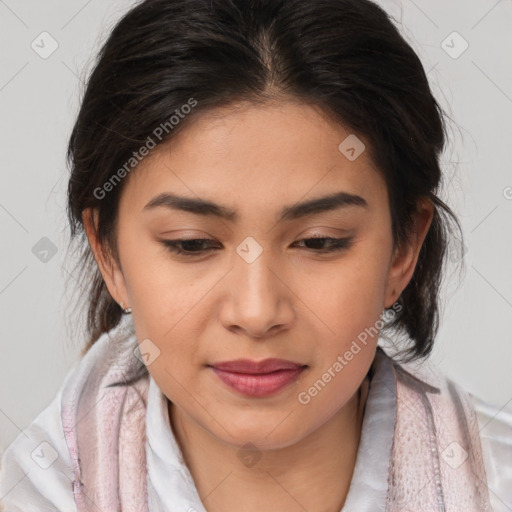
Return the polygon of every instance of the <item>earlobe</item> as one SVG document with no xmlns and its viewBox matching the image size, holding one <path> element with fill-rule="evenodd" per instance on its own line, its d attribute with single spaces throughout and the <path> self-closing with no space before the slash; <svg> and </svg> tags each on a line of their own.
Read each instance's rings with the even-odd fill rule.
<svg viewBox="0 0 512 512">
<path fill-rule="evenodd" d="M 413 276 L 417 263 L 420 251 L 432 222 L 434 211 L 434 207 L 432 203 L 428 198 L 419 201 L 415 217 L 414 224 L 409 241 L 402 247 L 394 251 L 392 262 L 389 271 L 384 307 L 389 309 L 396 301 L 402 292 L 407 286 Z"/>
<path fill-rule="evenodd" d="M 104 248 L 99 240 L 97 232 L 98 220 L 97 209 L 87 208 L 82 213 L 82 218 L 85 231 L 96 262 L 104 280 L 108 290 L 113 299 L 119 304 L 123 302 L 127 303 L 126 289 L 122 273 L 114 259 L 106 249 Z"/>
</svg>

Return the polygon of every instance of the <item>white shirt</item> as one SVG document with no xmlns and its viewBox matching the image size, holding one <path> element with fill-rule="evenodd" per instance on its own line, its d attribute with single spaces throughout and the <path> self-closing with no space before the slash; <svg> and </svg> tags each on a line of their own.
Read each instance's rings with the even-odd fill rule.
<svg viewBox="0 0 512 512">
<path fill-rule="evenodd" d="M 3 454 L 0 469 L 0 500 L 2 512 L 76 512 L 72 487 L 73 473 L 61 421 L 60 410 L 61 396 L 72 369 L 53 400 L 14 441 Z M 385 512 L 387 484 L 396 409 L 396 398 L 390 362 L 378 366 L 369 390 L 356 463 L 349 491 L 342 512 Z M 185 463 L 169 422 L 167 400 L 154 380 L 149 376 L 146 417 L 146 446 L 148 503 L 150 512 L 205 512 L 192 477 Z M 491 503 L 495 512 L 512 512 L 512 405 L 501 409 L 470 394 L 477 414 Z"/>
</svg>

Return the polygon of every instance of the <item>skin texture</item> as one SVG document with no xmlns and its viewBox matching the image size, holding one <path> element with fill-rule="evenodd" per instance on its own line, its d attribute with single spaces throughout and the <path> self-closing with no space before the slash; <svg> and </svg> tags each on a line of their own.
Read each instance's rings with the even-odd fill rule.
<svg viewBox="0 0 512 512">
<path fill-rule="evenodd" d="M 366 346 L 305 406 L 297 397 L 319 379 L 350 346 L 360 333 L 376 324 L 385 307 L 391 307 L 412 277 L 420 248 L 432 220 L 433 205 L 426 201 L 419 206 L 415 235 L 401 253 L 393 251 L 390 211 L 385 183 L 365 151 L 352 162 L 337 147 L 351 133 L 325 116 L 318 108 L 293 101 L 281 100 L 261 107 L 247 103 L 201 115 L 175 138 L 154 150 L 128 177 L 120 201 L 118 231 L 119 265 L 100 250 L 90 210 L 84 211 L 84 221 L 90 243 L 110 293 L 116 301 L 131 307 L 138 341 L 148 338 L 159 348 L 160 354 L 147 368 L 169 401 L 170 422 L 207 511 L 319 511 L 340 510 L 345 500 L 356 459 L 367 391 L 365 377 L 375 355 L 377 337 L 369 338 Z M 309 365 L 296 381 L 268 398 L 248 398 L 225 386 L 206 364 L 242 358 L 259 360 L 275 357 Z M 235 209 L 240 217 L 237 222 L 159 207 L 143 211 L 145 205 L 162 191 L 209 200 Z M 350 206 L 285 222 L 275 220 L 283 207 L 341 191 L 361 195 L 368 207 Z M 217 250 L 189 258 L 171 253 L 158 239 L 207 238 Z M 321 254 L 318 248 L 329 247 L 329 243 L 314 245 L 302 241 L 315 236 L 353 239 L 347 249 Z M 263 252 L 249 264 L 236 250 L 247 237 L 253 237 Z M 249 442 L 258 448 L 249 453 L 254 464 L 243 462 L 240 449 Z"/>
</svg>

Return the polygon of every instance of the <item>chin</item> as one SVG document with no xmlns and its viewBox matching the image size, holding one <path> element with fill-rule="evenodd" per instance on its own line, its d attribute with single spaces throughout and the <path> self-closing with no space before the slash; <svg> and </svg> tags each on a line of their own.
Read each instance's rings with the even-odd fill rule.
<svg viewBox="0 0 512 512">
<path fill-rule="evenodd" d="M 298 422 L 302 428 L 299 428 L 296 417 L 291 423 L 287 418 L 286 414 L 281 413 L 258 419 L 254 417 L 241 419 L 239 413 L 237 419 L 226 416 L 222 417 L 226 419 L 221 424 L 228 425 L 225 430 L 217 424 L 210 426 L 215 430 L 210 432 L 222 442 L 238 448 L 242 448 L 249 443 L 250 443 L 260 450 L 268 450 L 285 448 L 298 442 L 307 435 L 304 422 Z M 290 419 L 294 415 L 290 414 Z"/>
</svg>

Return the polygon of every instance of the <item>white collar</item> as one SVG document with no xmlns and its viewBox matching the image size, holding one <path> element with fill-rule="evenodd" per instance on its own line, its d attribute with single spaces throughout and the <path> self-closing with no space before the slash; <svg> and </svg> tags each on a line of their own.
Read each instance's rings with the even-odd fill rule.
<svg viewBox="0 0 512 512">
<path fill-rule="evenodd" d="M 188 468 L 185 463 L 180 449 L 170 426 L 167 404 L 167 399 L 150 374 L 147 400 L 146 423 L 146 449 L 148 504 L 149 510 L 157 510 L 169 512 L 206 512 L 199 497 L 195 484 Z"/>
</svg>

